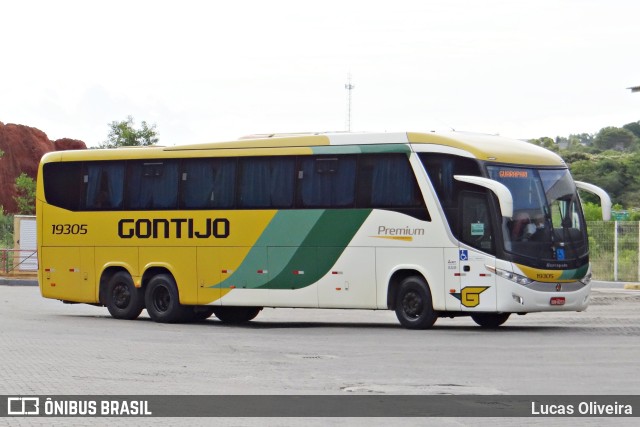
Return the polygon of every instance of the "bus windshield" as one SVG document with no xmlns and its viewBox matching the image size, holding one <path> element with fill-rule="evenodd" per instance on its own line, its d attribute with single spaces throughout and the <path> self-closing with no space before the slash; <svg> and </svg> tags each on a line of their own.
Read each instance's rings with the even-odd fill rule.
<svg viewBox="0 0 640 427">
<path fill-rule="evenodd" d="M 513 217 L 505 220 L 502 228 L 505 250 L 517 256 L 536 259 L 560 266 L 563 262 L 573 260 L 585 256 L 588 250 L 586 229 L 575 185 L 567 169 L 544 169 L 497 166 L 487 166 L 489 177 L 507 186 L 512 193 L 514 206 Z"/>
</svg>

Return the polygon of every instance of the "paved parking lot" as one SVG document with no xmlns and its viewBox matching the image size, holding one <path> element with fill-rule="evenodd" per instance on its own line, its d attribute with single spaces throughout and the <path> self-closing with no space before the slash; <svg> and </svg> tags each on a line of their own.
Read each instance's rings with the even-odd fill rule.
<svg viewBox="0 0 640 427">
<path fill-rule="evenodd" d="M 541 313 L 513 317 L 499 330 L 481 330 L 469 318 L 439 319 L 432 330 L 411 331 L 401 328 L 392 312 L 352 310 L 265 309 L 249 326 L 225 326 L 213 318 L 198 324 L 156 324 L 144 313 L 136 322 L 111 319 L 105 308 L 82 305 L 67 305 L 40 297 L 38 287 L 0 286 L 0 395 L 189 394 L 463 394 L 638 394 L 640 373 L 640 291 L 609 289 L 594 290 L 592 305 L 583 313 Z M 71 419 L 52 419 L 67 426 Z M 191 419 L 204 425 L 210 421 Z"/>
</svg>

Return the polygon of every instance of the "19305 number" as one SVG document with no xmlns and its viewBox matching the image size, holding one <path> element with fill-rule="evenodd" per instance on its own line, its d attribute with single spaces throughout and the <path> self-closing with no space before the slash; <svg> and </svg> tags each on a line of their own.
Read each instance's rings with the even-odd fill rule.
<svg viewBox="0 0 640 427">
<path fill-rule="evenodd" d="M 52 234 L 63 235 L 82 235 L 87 234 L 88 230 L 86 224 L 52 224 Z"/>
</svg>

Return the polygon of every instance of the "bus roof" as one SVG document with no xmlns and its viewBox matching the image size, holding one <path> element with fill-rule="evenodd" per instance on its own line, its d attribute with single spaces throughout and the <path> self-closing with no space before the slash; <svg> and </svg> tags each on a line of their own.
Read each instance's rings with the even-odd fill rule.
<svg viewBox="0 0 640 427">
<path fill-rule="evenodd" d="M 412 146 L 415 151 L 426 152 L 454 152 L 477 159 L 503 163 L 548 166 L 566 166 L 560 156 L 539 146 L 520 140 L 491 135 L 452 131 L 445 133 L 428 132 L 376 133 L 310 133 L 254 135 L 233 141 L 162 147 L 127 148 L 104 150 L 91 150 L 56 152 L 58 159 L 67 161 L 80 160 L 151 158 L 167 158 L 189 152 L 198 156 L 207 151 L 216 150 L 217 154 L 223 156 L 243 155 L 308 154 L 328 154 L 370 152 L 409 152 Z M 55 161 L 52 152 L 45 161 Z"/>
</svg>

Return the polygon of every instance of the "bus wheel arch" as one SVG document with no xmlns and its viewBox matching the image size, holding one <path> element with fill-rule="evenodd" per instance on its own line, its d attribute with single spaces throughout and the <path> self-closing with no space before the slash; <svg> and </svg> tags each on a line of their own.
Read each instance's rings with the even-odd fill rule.
<svg viewBox="0 0 640 427">
<path fill-rule="evenodd" d="M 125 268 L 119 267 L 110 267 L 105 270 L 101 276 L 100 281 L 99 300 L 108 310 L 112 317 L 117 319 L 132 320 L 137 318 L 144 308 L 144 294 L 142 289 L 135 287 L 133 279 L 129 272 Z"/>
<path fill-rule="evenodd" d="M 394 310 L 398 319 L 402 326 L 409 329 L 426 329 L 431 327 L 439 317 L 438 312 L 433 309 L 433 302 L 431 289 L 428 283 L 422 274 L 414 270 L 402 270 L 394 273 L 389 281 L 388 300 L 389 308 Z"/>
<path fill-rule="evenodd" d="M 395 310 L 396 306 L 397 297 L 398 291 L 402 282 L 407 278 L 413 276 L 417 276 L 422 277 L 425 282 L 428 286 L 428 283 L 423 274 L 417 270 L 413 269 L 401 269 L 394 271 L 390 278 L 389 277 L 387 292 L 387 308 L 391 310 Z"/>
</svg>

